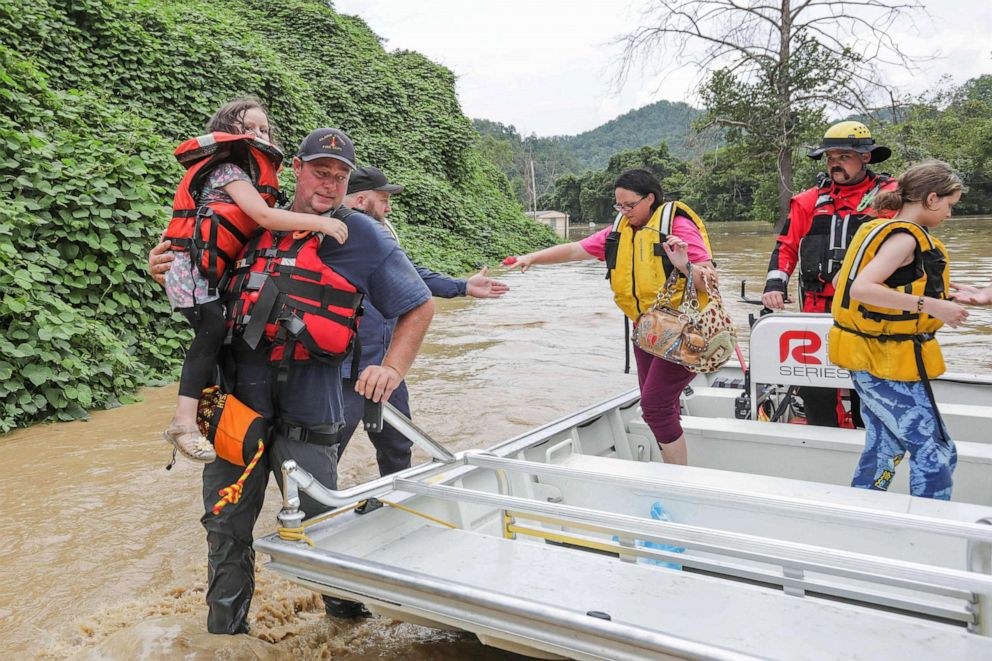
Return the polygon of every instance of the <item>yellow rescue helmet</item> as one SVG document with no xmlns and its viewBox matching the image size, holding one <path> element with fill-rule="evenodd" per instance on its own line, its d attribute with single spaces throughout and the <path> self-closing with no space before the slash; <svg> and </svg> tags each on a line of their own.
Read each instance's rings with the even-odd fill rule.
<svg viewBox="0 0 992 661">
<path fill-rule="evenodd" d="M 871 153 L 871 158 L 868 163 L 879 163 L 891 157 L 891 149 L 876 144 L 867 126 L 861 122 L 853 121 L 843 121 L 828 128 L 819 147 L 810 151 L 808 157 L 818 161 L 825 152 L 832 149 L 851 150 L 861 153 Z"/>
</svg>

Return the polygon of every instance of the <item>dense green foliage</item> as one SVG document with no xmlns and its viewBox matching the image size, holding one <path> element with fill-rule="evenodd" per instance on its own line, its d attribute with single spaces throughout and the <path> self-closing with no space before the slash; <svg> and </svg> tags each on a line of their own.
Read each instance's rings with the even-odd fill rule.
<svg viewBox="0 0 992 661">
<path fill-rule="evenodd" d="M 893 157 L 882 165 L 885 170 L 897 174 L 911 163 L 930 158 L 946 160 L 961 174 L 968 189 L 954 209 L 956 214 L 992 214 L 992 75 L 984 75 L 968 81 L 959 87 L 948 86 L 897 110 L 895 122 L 882 126 L 878 133 L 880 140 L 893 149 Z"/>
<path fill-rule="evenodd" d="M 482 136 L 483 151 L 506 175 L 519 202 L 526 208 L 531 208 L 533 201 L 531 187 L 531 165 L 532 161 L 537 199 L 547 195 L 561 176 L 581 177 L 584 172 L 605 168 L 617 152 L 665 142 L 680 159 L 696 157 L 720 144 L 720 134 L 716 131 L 695 132 L 692 124 L 700 115 L 700 111 L 684 103 L 659 101 L 620 116 L 596 128 L 574 136 L 524 137 L 514 127 L 483 119 L 473 119 L 474 127 Z"/>
<path fill-rule="evenodd" d="M 146 255 L 167 223 L 170 198 L 182 172 L 170 154 L 179 140 L 199 133 L 212 111 L 230 98 L 253 93 L 267 102 L 284 144 L 290 147 L 317 126 L 340 126 L 355 139 L 361 163 L 374 163 L 407 186 L 392 214 L 410 256 L 429 267 L 454 272 L 553 242 L 548 229 L 524 218 L 504 175 L 478 151 L 479 138 L 457 103 L 452 72 L 412 52 L 385 53 L 379 40 L 361 20 L 337 15 L 325 1 L 195 0 L 0 0 L 0 365 L 0 432 L 46 418 L 69 419 L 85 416 L 85 409 L 123 402 L 141 385 L 174 375 L 189 333 L 171 316 L 164 295 L 146 276 Z"/>
</svg>

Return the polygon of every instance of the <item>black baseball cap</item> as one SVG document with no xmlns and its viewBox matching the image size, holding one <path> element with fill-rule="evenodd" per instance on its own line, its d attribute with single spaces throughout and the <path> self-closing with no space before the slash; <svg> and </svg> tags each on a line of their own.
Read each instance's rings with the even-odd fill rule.
<svg viewBox="0 0 992 661">
<path fill-rule="evenodd" d="M 310 133 L 302 142 L 299 149 L 298 156 L 301 160 L 307 162 L 321 158 L 334 158 L 344 163 L 354 170 L 355 166 L 355 150 L 353 142 L 343 131 L 333 128 L 319 128 Z"/>
<path fill-rule="evenodd" d="M 347 193 L 349 195 L 370 190 L 387 192 L 388 193 L 398 193 L 404 190 L 404 186 L 390 183 L 384 173 L 379 169 L 373 166 L 359 167 L 350 175 Z"/>
</svg>

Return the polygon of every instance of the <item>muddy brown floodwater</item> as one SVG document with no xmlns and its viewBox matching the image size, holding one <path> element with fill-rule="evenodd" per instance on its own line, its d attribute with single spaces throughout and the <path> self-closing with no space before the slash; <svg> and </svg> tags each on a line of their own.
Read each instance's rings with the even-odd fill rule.
<svg viewBox="0 0 992 661">
<path fill-rule="evenodd" d="M 348 625 L 327 621 L 315 596 L 260 568 L 249 637 L 217 637 L 205 634 L 205 540 L 200 524 L 199 469 L 186 461 L 165 472 L 168 451 L 159 434 L 169 419 L 176 391 L 174 386 L 143 390 L 141 402 L 114 410 L 94 412 L 90 421 L 36 426 L 0 437 L 0 464 L 4 468 L 0 501 L 0 643 L 10 658 L 114 658 L 431 659 L 505 659 L 513 656 L 482 646 L 472 637 L 378 619 Z M 409 380 L 414 416 L 422 427 L 454 451 L 488 446 L 636 385 L 634 374 L 623 374 L 622 317 L 612 303 L 602 264 L 588 262 L 504 275 L 513 291 L 500 301 L 439 300 L 437 315 Z M 736 300 L 742 278 L 749 281 L 749 294 L 758 296 L 774 237 L 768 224 L 711 224 L 711 236 L 721 273 L 722 290 L 741 329 L 754 308 Z M 983 285 L 992 282 L 992 219 L 953 219 L 937 232 L 949 247 L 955 280 Z M 992 369 L 992 309 L 977 309 L 963 328 L 941 332 L 950 370 L 988 374 Z M 360 434 L 342 461 L 341 486 L 348 486 L 377 476 L 370 444 Z M 279 498 L 273 482 L 255 534 L 273 532 Z"/>
</svg>

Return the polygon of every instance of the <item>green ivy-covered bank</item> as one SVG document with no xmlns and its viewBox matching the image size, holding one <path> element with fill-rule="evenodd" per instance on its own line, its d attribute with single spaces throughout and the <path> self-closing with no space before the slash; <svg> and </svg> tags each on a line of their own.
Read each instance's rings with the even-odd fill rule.
<svg viewBox="0 0 992 661">
<path fill-rule="evenodd" d="M 267 103 L 288 152 L 313 127 L 338 125 L 354 137 L 362 164 L 377 164 L 407 188 L 396 200 L 392 217 L 413 260 L 454 274 L 553 242 L 550 232 L 526 219 L 510 193 L 507 180 L 477 149 L 477 136 L 457 103 L 452 72 L 413 52 L 385 52 L 379 39 L 360 19 L 337 15 L 330 3 L 295 0 L 185 0 L 0 0 L 0 385 L 0 432 L 46 419 L 68 420 L 85 416 L 88 409 L 126 403 L 138 387 L 174 377 L 188 336 L 184 326 L 171 317 L 163 294 L 145 275 L 146 254 L 168 221 L 168 204 L 181 172 L 170 155 L 180 140 L 199 133 L 213 109 L 236 95 L 255 94 Z"/>
</svg>

